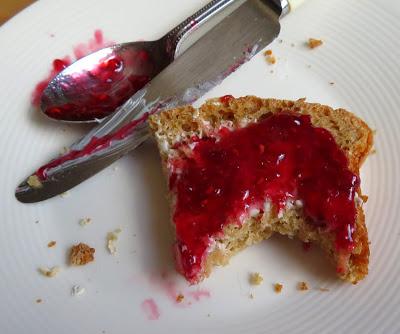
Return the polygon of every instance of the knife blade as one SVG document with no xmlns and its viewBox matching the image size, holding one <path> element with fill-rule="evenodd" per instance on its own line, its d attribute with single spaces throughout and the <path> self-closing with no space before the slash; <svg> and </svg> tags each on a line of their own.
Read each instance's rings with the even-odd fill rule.
<svg viewBox="0 0 400 334">
<path fill-rule="evenodd" d="M 142 143 L 150 136 L 146 120 L 149 115 L 160 110 L 190 104 L 199 98 L 250 59 L 278 36 L 280 29 L 279 19 L 284 11 L 274 0 L 247 0 L 208 32 L 158 75 L 146 86 L 130 98 L 117 112 L 106 119 L 70 148 L 69 153 L 53 160 L 36 171 L 16 188 L 15 196 L 18 200 L 25 203 L 39 202 L 67 191 L 103 169 Z M 32 183 L 32 176 L 38 182 Z"/>
</svg>

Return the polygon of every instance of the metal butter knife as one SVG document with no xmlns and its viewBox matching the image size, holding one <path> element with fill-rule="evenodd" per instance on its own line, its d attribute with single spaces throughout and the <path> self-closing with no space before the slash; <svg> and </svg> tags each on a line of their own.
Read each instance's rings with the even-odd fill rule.
<svg viewBox="0 0 400 334">
<path fill-rule="evenodd" d="M 18 186 L 15 195 L 18 200 L 25 203 L 39 202 L 67 191 L 100 171 L 145 141 L 150 135 L 146 120 L 148 115 L 166 108 L 171 108 L 192 103 L 221 82 L 225 78 L 270 43 L 278 36 L 280 29 L 279 18 L 288 13 L 300 1 L 258 0 L 247 0 L 215 26 L 158 75 L 146 86 L 130 98 L 117 112 L 106 119 L 70 148 L 70 152 L 32 173 L 40 182 L 30 186 L 27 179 Z"/>
</svg>

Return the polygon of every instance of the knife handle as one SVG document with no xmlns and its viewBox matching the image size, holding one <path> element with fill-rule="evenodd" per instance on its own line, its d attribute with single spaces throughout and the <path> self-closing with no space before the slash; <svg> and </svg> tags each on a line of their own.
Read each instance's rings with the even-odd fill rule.
<svg viewBox="0 0 400 334">
<path fill-rule="evenodd" d="M 290 11 L 292 11 L 299 7 L 305 0 L 288 0 Z"/>
<path fill-rule="evenodd" d="M 302 4 L 305 0 L 272 0 L 281 10 L 281 17 L 285 16 L 294 10 Z"/>
</svg>

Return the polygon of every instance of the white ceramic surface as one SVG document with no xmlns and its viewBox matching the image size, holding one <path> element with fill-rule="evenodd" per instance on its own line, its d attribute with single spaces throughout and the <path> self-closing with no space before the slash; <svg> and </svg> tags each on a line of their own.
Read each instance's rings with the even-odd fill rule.
<svg viewBox="0 0 400 334">
<path fill-rule="evenodd" d="M 371 242 L 370 274 L 364 281 L 354 286 L 336 281 L 334 271 L 317 248 L 305 254 L 299 242 L 276 237 L 243 251 L 232 260 L 229 266 L 215 270 L 212 276 L 198 287 L 190 287 L 174 272 L 170 249 L 171 237 L 168 205 L 164 196 L 166 191 L 154 142 L 149 142 L 111 167 L 71 191 L 68 197 L 58 197 L 39 204 L 25 205 L 14 200 L 14 187 L 36 167 L 88 130 L 84 127 L 65 126 L 46 120 L 30 107 L 30 96 L 34 85 L 45 76 L 53 59 L 72 53 L 72 46 L 90 39 L 95 29 L 102 29 L 107 40 L 122 41 L 156 38 L 207 2 L 203 0 L 182 1 L 178 0 L 41 1 L 34 4 L 0 28 L 0 297 L 0 332 L 5 334 L 24 333 L 173 333 L 344 333 L 400 333 L 400 262 L 399 186 L 400 106 L 400 5 L 398 1 L 350 0 L 308 1 L 298 11 L 283 19 L 281 37 L 271 47 L 278 58 L 276 66 L 268 65 L 260 54 L 206 96 L 254 94 L 260 96 L 296 99 L 304 96 L 309 100 L 349 109 L 366 120 L 376 131 L 376 153 L 369 158 L 362 170 L 362 187 L 369 198 L 366 213 Z M 96 262 L 81 268 L 69 268 L 66 260 L 69 247 L 80 240 L 96 248 Z M 116 256 L 111 256 L 105 248 L 107 231 L 122 227 Z M 146 299 L 153 299 L 160 312 L 158 320 L 149 320 L 141 305 Z M 54 278 L 46 278 L 37 273 L 38 266 L 62 266 L 60 274 Z M 248 285 L 248 274 L 255 271 L 263 273 L 264 284 L 255 288 Z M 308 50 L 304 42 L 310 37 L 321 38 L 326 42 L 318 49 Z M 297 281 L 306 281 L 313 288 L 304 294 L 296 290 Z M 170 295 L 174 288 L 186 296 L 182 304 L 177 304 Z M 72 297 L 70 291 L 75 284 L 87 289 L 84 295 Z M 283 293 L 275 294 L 271 286 L 275 281 L 284 284 Z M 89 216 L 94 222 L 84 228 L 78 224 L 80 218 Z M 47 243 L 52 240 L 58 241 L 56 247 L 49 250 Z M 319 287 L 329 288 L 327 292 L 318 291 Z"/>
</svg>

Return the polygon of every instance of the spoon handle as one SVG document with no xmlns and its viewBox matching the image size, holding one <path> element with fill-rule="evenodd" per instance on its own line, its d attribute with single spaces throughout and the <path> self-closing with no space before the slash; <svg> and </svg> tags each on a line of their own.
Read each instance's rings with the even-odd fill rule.
<svg viewBox="0 0 400 334">
<path fill-rule="evenodd" d="M 223 9 L 230 4 L 238 0 L 212 0 L 205 6 L 174 28 L 162 38 L 166 41 L 166 45 L 167 51 L 170 55 L 172 59 L 176 58 L 179 52 L 180 45 L 188 36 L 191 32 L 197 29 L 210 19 L 212 17 Z"/>
</svg>

